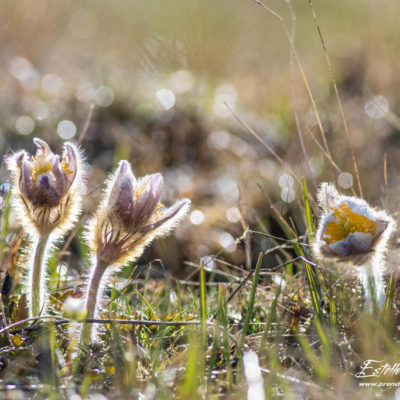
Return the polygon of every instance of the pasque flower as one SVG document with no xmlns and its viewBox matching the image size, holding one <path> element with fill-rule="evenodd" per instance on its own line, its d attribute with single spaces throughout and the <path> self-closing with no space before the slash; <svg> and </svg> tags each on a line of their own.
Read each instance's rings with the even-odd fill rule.
<svg viewBox="0 0 400 400">
<path fill-rule="evenodd" d="M 395 224 L 393 220 L 385 211 L 372 208 L 367 202 L 359 198 L 340 195 L 332 184 L 322 183 L 318 196 L 321 206 L 324 212 L 321 218 L 313 247 L 317 258 L 324 260 L 333 260 L 340 263 L 347 263 L 357 267 L 364 289 L 367 302 L 371 303 L 370 279 L 377 303 L 380 307 L 385 300 L 383 276 L 385 265 L 384 255 L 385 255 L 389 239 L 395 228 Z"/>
<path fill-rule="evenodd" d="M 38 316 L 46 306 L 45 285 L 45 270 L 47 255 L 53 243 L 72 227 L 79 214 L 80 210 L 84 171 L 82 157 L 78 148 L 72 143 L 65 143 L 61 156 L 53 153 L 45 141 L 35 138 L 34 142 L 38 148 L 35 156 L 30 156 L 26 151 L 22 150 L 7 158 L 6 163 L 12 174 L 14 201 L 19 219 L 32 240 L 32 249 L 30 253 L 29 274 L 27 283 L 29 302 L 29 312 L 31 316 Z"/>
<path fill-rule="evenodd" d="M 167 209 L 159 203 L 163 186 L 163 177 L 159 174 L 148 175 L 140 179 L 136 179 L 127 161 L 120 161 L 118 168 L 108 181 L 105 195 L 94 217 L 89 223 L 87 231 L 87 240 L 91 249 L 92 265 L 86 299 L 86 309 L 88 318 L 98 317 L 98 305 L 101 300 L 104 285 L 107 276 L 114 272 L 121 266 L 138 258 L 142 253 L 145 247 L 155 238 L 166 235 L 186 214 L 190 206 L 190 201 L 186 199 L 181 200 Z M 86 325 L 82 332 L 82 340 L 86 343 L 90 341 L 90 326 Z"/>
</svg>

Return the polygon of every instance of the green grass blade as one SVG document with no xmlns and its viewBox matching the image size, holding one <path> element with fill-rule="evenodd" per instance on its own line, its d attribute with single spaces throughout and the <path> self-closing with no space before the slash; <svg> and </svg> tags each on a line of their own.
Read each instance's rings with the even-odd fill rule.
<svg viewBox="0 0 400 400">
<path fill-rule="evenodd" d="M 387 289 L 385 307 L 385 312 L 386 314 L 389 310 L 389 307 L 393 299 L 394 292 L 393 287 L 394 289 L 394 273 L 392 272 L 390 276 L 390 277 Z"/>
<path fill-rule="evenodd" d="M 314 231 L 311 210 L 308 198 L 308 193 L 305 179 L 303 177 L 302 182 L 302 186 L 304 202 L 305 207 L 306 219 L 308 229 L 311 243 L 314 239 Z"/>
<path fill-rule="evenodd" d="M 144 296 L 136 289 L 134 289 L 134 293 L 140 298 L 147 307 L 151 314 L 154 318 L 157 318 L 154 308 L 152 306 Z"/>
<path fill-rule="evenodd" d="M 269 308 L 269 313 L 268 318 L 259 348 L 259 352 L 263 351 L 263 350 L 266 346 L 267 341 L 268 339 L 268 335 L 270 331 L 272 324 L 277 322 L 278 318 L 278 310 L 277 312 L 278 299 L 281 293 L 282 288 L 279 284 L 276 289 L 276 292 L 273 300 L 270 307 Z"/>
<path fill-rule="evenodd" d="M 5 239 L 8 233 L 9 227 L 9 220 L 11 209 L 11 202 L 12 190 L 10 189 L 7 196 L 6 202 L 6 206 L 4 214 L 3 225 L 2 234 L 4 239 Z"/>
<path fill-rule="evenodd" d="M 213 342 L 212 347 L 209 364 L 208 381 L 211 382 L 211 376 L 216 364 L 217 357 L 218 351 L 220 344 L 220 330 L 223 325 L 225 296 L 224 288 L 220 285 L 218 288 L 218 301 L 217 318 L 217 322 L 218 322 L 215 326 L 215 333 L 213 337 Z"/>
<path fill-rule="evenodd" d="M 318 278 L 316 277 L 314 273 L 311 265 L 306 262 L 304 262 L 305 269 L 306 273 L 307 282 L 309 287 L 311 298 L 314 310 L 319 319 L 322 321 L 323 317 L 323 315 L 322 311 L 320 307 L 319 294 L 319 289 L 317 285 L 319 286 Z"/>
<path fill-rule="evenodd" d="M 200 308 L 200 312 L 202 331 L 202 341 L 204 348 L 207 344 L 206 329 L 207 328 L 206 311 L 206 296 L 205 281 L 204 262 L 205 261 L 201 260 L 200 269 L 200 302 L 201 306 Z"/>
<path fill-rule="evenodd" d="M 262 251 L 259 255 L 254 274 L 252 287 L 250 295 L 248 307 L 245 318 L 241 336 L 240 341 L 240 347 L 242 347 L 249 328 L 249 325 L 253 315 L 253 310 L 254 308 L 256 291 L 258 283 L 261 266 L 262 264 L 263 254 Z"/>
<path fill-rule="evenodd" d="M 199 398 L 198 390 L 200 382 L 202 378 L 202 358 L 200 357 L 201 351 L 199 346 L 199 342 L 198 331 L 194 329 L 189 335 L 188 351 L 187 352 L 185 370 L 185 378 L 182 384 L 179 389 L 179 394 L 181 399 L 186 400 L 190 400 Z"/>
</svg>

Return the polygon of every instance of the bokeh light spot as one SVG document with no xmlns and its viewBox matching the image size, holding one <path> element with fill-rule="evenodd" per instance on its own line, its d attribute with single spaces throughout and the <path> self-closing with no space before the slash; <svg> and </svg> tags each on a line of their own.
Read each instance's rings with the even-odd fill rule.
<svg viewBox="0 0 400 400">
<path fill-rule="evenodd" d="M 214 101 L 213 106 L 213 110 L 216 116 L 225 118 L 231 116 L 231 112 L 226 104 L 234 111 L 236 107 L 237 95 L 236 89 L 232 85 L 225 84 L 218 87 L 215 93 Z"/>
<path fill-rule="evenodd" d="M 75 95 L 78 100 L 82 102 L 87 102 L 91 101 L 94 98 L 96 91 L 92 83 L 90 82 L 86 82 L 80 86 L 76 92 Z"/>
<path fill-rule="evenodd" d="M 175 104 L 175 99 L 176 101 L 175 95 L 171 90 L 167 89 L 161 89 L 156 92 L 155 96 L 158 103 L 162 109 L 167 110 L 171 109 Z"/>
<path fill-rule="evenodd" d="M 178 93 L 182 93 L 190 91 L 192 89 L 194 82 L 194 78 L 192 74 L 188 71 L 184 70 L 180 70 L 171 74 L 169 78 L 169 81 L 173 90 Z"/>
<path fill-rule="evenodd" d="M 236 249 L 236 245 L 235 240 L 232 235 L 227 232 L 222 232 L 218 239 L 218 243 L 227 251 L 230 252 L 232 252 Z"/>
<path fill-rule="evenodd" d="M 47 74 L 42 78 L 41 82 L 41 86 L 44 91 L 49 94 L 54 96 L 58 95 L 62 87 L 62 80 L 58 75 L 52 74 Z"/>
<path fill-rule="evenodd" d="M 33 119 L 31 117 L 27 116 L 22 116 L 17 119 L 16 124 L 15 126 L 18 133 L 22 135 L 28 135 L 32 133 L 35 127 L 35 123 Z"/>
<path fill-rule="evenodd" d="M 375 96 L 369 101 L 365 104 L 364 108 L 366 113 L 370 118 L 375 119 L 380 119 L 384 117 L 387 113 L 389 110 L 389 103 L 386 97 L 382 95 L 378 95 L 376 96 Z"/>
<path fill-rule="evenodd" d="M 233 139 L 231 141 L 230 149 L 239 157 L 245 156 L 247 152 L 248 154 L 249 152 L 249 145 L 243 140 L 237 137 L 233 137 Z"/>
<path fill-rule="evenodd" d="M 345 189 L 347 189 L 353 186 L 353 177 L 351 173 L 345 172 L 341 172 L 338 178 L 338 182 L 339 186 Z"/>
<path fill-rule="evenodd" d="M 281 276 L 277 275 L 273 275 L 272 277 L 272 281 L 278 286 L 280 286 L 283 290 L 286 286 L 286 282 Z"/>
<path fill-rule="evenodd" d="M 230 207 L 226 212 L 226 216 L 227 220 L 233 223 L 235 223 L 239 221 L 240 219 L 240 212 L 238 208 L 236 207 Z"/>
<path fill-rule="evenodd" d="M 285 173 L 281 175 L 280 176 L 278 182 L 281 188 L 283 189 L 285 188 L 289 188 L 293 187 L 294 181 L 294 180 L 292 176 Z"/>
<path fill-rule="evenodd" d="M 38 74 L 33 66 L 30 61 L 22 57 L 16 57 L 11 60 L 9 67 L 9 72 L 18 80 L 23 88 L 28 90 L 35 89 L 39 86 L 40 79 Z"/>
<path fill-rule="evenodd" d="M 95 91 L 94 98 L 96 104 L 102 107 L 106 107 L 110 106 L 113 102 L 115 96 L 113 90 L 108 87 L 102 86 Z"/>
<path fill-rule="evenodd" d="M 293 201 L 295 198 L 295 191 L 290 187 L 285 187 L 287 188 L 283 188 L 281 192 L 281 198 L 285 203 L 289 203 Z"/>
<path fill-rule="evenodd" d="M 199 210 L 193 210 L 190 215 L 190 219 L 191 223 L 195 225 L 199 225 L 203 223 L 205 218 L 203 212 Z"/>
<path fill-rule="evenodd" d="M 211 256 L 205 256 L 202 258 L 203 264 L 206 268 L 212 269 L 216 267 L 215 257 Z"/>
<path fill-rule="evenodd" d="M 212 131 L 208 137 L 207 142 L 209 147 L 221 150 L 228 148 L 230 144 L 230 140 L 231 136 L 230 133 L 224 130 L 214 130 L 216 131 Z"/>
<path fill-rule="evenodd" d="M 63 120 L 58 123 L 57 128 L 57 133 L 62 139 L 67 140 L 72 139 L 75 135 L 77 130 L 76 126 L 72 121 L 68 120 Z"/>
<path fill-rule="evenodd" d="M 47 119 L 50 115 L 50 112 L 48 107 L 46 103 L 42 102 L 37 102 L 34 107 L 34 109 L 33 114 L 35 119 L 39 121 L 43 121 Z"/>
</svg>

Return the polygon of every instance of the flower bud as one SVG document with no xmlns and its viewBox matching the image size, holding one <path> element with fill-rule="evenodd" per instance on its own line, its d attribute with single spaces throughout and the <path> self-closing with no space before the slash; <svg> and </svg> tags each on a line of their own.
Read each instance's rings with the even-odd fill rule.
<svg viewBox="0 0 400 400">
<path fill-rule="evenodd" d="M 79 212 L 81 198 L 83 170 L 80 152 L 73 143 L 65 143 L 61 157 L 53 153 L 46 142 L 35 137 L 34 142 L 38 148 L 35 156 L 30 156 L 26 151 L 20 151 L 7 159 L 7 164 L 12 173 L 13 185 L 15 189 L 18 209 L 21 221 L 29 222 L 34 231 L 39 234 L 48 234 L 57 229 L 59 234 L 70 229 Z"/>
<path fill-rule="evenodd" d="M 138 180 L 135 177 L 128 162 L 121 161 L 116 171 L 108 182 L 106 194 L 94 218 L 90 221 L 87 237 L 93 253 L 103 264 L 118 266 L 134 259 L 140 255 L 145 247 L 155 238 L 167 234 L 187 212 L 191 203 L 186 199 L 180 201 L 170 208 L 165 208 L 159 203 L 163 186 L 163 177 L 159 174 L 148 175 Z"/>
<path fill-rule="evenodd" d="M 18 218 L 31 238 L 31 250 L 28 257 L 28 278 L 26 282 L 26 290 L 29 308 L 29 315 L 35 317 L 46 311 L 48 303 L 48 294 L 46 290 L 47 261 L 50 249 L 55 241 L 68 230 L 71 229 L 80 211 L 81 197 L 83 190 L 83 178 L 84 172 L 83 163 L 79 151 L 73 143 L 65 143 L 61 157 L 54 154 L 43 140 L 35 138 L 34 142 L 38 148 L 36 155 L 31 157 L 27 152 L 21 151 L 7 158 L 7 165 L 12 174 L 14 202 Z"/>
<path fill-rule="evenodd" d="M 87 238 L 91 251 L 91 258 L 92 264 L 86 296 L 86 303 L 85 308 L 88 318 L 98 317 L 104 286 L 107 279 L 117 268 L 140 257 L 144 249 L 155 238 L 167 234 L 186 215 L 191 202 L 185 198 L 169 208 L 165 208 L 159 203 L 163 186 L 163 177 L 159 174 L 148 175 L 137 180 L 134 175 L 128 162 L 121 161 L 116 171 L 108 181 L 105 195 L 94 217 L 89 223 L 87 231 Z M 87 344 L 91 340 L 96 340 L 96 328 L 86 324 L 82 327 L 80 343 Z"/>
</svg>

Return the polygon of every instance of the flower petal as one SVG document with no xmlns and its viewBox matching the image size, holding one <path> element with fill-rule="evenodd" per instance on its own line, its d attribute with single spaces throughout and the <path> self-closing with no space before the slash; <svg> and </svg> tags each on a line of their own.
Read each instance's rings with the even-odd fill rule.
<svg viewBox="0 0 400 400">
<path fill-rule="evenodd" d="M 133 198 L 133 183 L 131 177 L 126 175 L 120 179 L 118 183 L 118 187 L 119 191 L 114 206 L 115 210 L 125 226 L 126 227 L 130 226 L 132 222 L 133 218 L 134 205 Z"/>
<path fill-rule="evenodd" d="M 125 177 L 131 181 L 133 189 L 136 184 L 136 179 L 132 171 L 129 163 L 125 160 L 121 160 L 118 165 L 117 169 L 109 182 L 109 185 L 112 185 L 108 197 L 108 207 L 113 208 L 119 195 L 121 183 L 123 182 L 123 178 Z"/>
<path fill-rule="evenodd" d="M 190 200 L 186 199 L 183 199 L 164 211 L 161 217 L 157 220 L 142 227 L 140 231 L 143 235 L 153 231 L 155 237 L 161 236 L 169 232 L 177 223 L 181 219 L 185 216 L 188 211 L 190 207 Z"/>
<path fill-rule="evenodd" d="M 38 138 L 34 138 L 33 140 L 35 144 L 38 148 L 36 155 L 36 157 L 40 156 L 44 156 L 46 158 L 51 155 L 53 154 L 50 148 L 46 142 Z"/>
<path fill-rule="evenodd" d="M 23 195 L 32 201 L 32 199 L 34 196 L 34 186 L 32 174 L 32 165 L 30 161 L 21 159 L 21 172 L 20 189 Z"/>
<path fill-rule="evenodd" d="M 350 244 L 343 240 L 342 241 L 338 241 L 329 245 L 329 248 L 335 253 L 341 257 L 346 257 L 350 256 L 351 252 L 351 248 Z"/>
<path fill-rule="evenodd" d="M 64 173 L 65 171 L 66 175 L 70 186 L 72 184 L 76 176 L 78 166 L 77 165 L 77 160 L 79 159 L 79 155 L 77 153 L 78 151 L 75 146 L 74 146 L 69 143 L 65 143 L 62 155 L 62 160 L 65 164 L 64 169 Z"/>
<path fill-rule="evenodd" d="M 318 193 L 318 198 L 321 205 L 325 212 L 330 212 L 331 209 L 337 207 L 339 203 L 340 196 L 333 184 L 323 183 Z"/>
<path fill-rule="evenodd" d="M 354 233 L 349 234 L 346 240 L 350 245 L 356 252 L 365 253 L 369 252 L 371 248 L 372 240 L 372 235 L 369 233 L 356 232 Z"/>
<path fill-rule="evenodd" d="M 163 185 L 163 178 L 161 174 L 154 174 L 144 178 L 145 182 L 141 183 L 146 186 L 145 187 L 144 191 L 139 194 L 134 206 L 134 213 L 133 222 L 137 228 L 139 227 L 150 219 L 154 213 L 159 202 L 161 196 Z"/>
<path fill-rule="evenodd" d="M 49 176 L 44 174 L 43 174 L 38 177 L 34 191 L 34 199 L 31 200 L 34 205 L 46 205 L 50 207 L 54 207 L 58 205 L 63 194 L 64 193 L 60 193 L 51 185 Z"/>
<path fill-rule="evenodd" d="M 377 226 L 375 234 L 373 240 L 376 241 L 386 230 L 390 224 L 390 221 L 378 220 L 377 222 Z"/>
<path fill-rule="evenodd" d="M 59 159 L 59 155 L 52 157 L 51 164 L 52 164 L 52 168 L 51 172 L 53 176 L 53 182 L 52 182 L 56 191 L 62 195 L 62 194 L 66 193 L 70 185 L 69 184 L 68 178 L 61 165 Z"/>
</svg>

